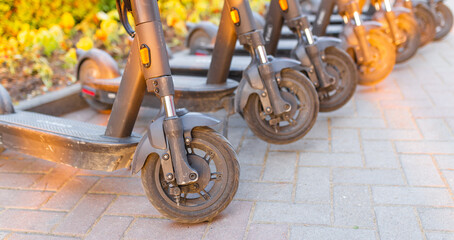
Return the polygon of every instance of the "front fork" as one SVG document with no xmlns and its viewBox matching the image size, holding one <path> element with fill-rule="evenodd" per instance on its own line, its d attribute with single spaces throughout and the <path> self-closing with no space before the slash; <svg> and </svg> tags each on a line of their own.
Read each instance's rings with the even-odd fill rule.
<svg viewBox="0 0 454 240">
<path fill-rule="evenodd" d="M 165 180 L 171 185 L 172 195 L 179 196 L 179 190 L 178 185 L 187 185 L 198 181 L 198 173 L 188 164 L 187 155 L 184 139 L 183 126 L 181 120 L 176 113 L 174 99 L 174 87 L 167 55 L 161 21 L 157 1 L 133 0 L 132 5 L 133 15 L 136 21 L 136 31 L 134 48 L 133 52 L 140 52 L 140 56 L 136 56 L 140 61 L 140 66 L 128 66 L 140 68 L 146 81 L 146 87 L 149 92 L 153 92 L 160 98 L 166 114 L 163 126 L 168 148 L 168 152 L 160 156 L 161 164 Z"/>
<path fill-rule="evenodd" d="M 390 0 L 383 0 L 384 7 L 385 11 L 385 18 L 390 30 L 393 41 L 396 46 L 400 45 L 406 41 L 406 37 L 399 28 L 398 28 L 395 14 L 392 10 L 392 8 Z M 376 1 L 375 4 L 375 8 L 379 11 L 381 7 L 381 5 L 380 1 Z"/>
</svg>

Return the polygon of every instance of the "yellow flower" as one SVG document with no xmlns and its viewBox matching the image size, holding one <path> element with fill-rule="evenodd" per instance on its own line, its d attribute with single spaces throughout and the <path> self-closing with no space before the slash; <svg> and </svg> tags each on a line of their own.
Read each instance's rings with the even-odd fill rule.
<svg viewBox="0 0 454 240">
<path fill-rule="evenodd" d="M 60 25 L 63 28 L 67 30 L 71 28 L 75 25 L 75 21 L 73 17 L 70 13 L 67 12 L 63 14 L 61 18 Z"/>
<path fill-rule="evenodd" d="M 93 49 L 93 43 L 92 39 L 86 36 L 86 37 L 81 38 L 76 45 L 77 48 L 87 51 L 91 49 L 92 47 Z"/>
</svg>

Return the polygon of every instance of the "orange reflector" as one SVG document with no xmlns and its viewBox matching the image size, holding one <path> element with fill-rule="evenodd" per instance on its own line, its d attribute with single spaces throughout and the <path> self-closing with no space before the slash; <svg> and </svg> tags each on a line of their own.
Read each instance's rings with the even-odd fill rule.
<svg viewBox="0 0 454 240">
<path fill-rule="evenodd" d="M 149 47 L 143 44 L 141 47 L 140 52 L 141 59 L 142 63 L 145 67 L 149 67 L 151 64 L 150 52 Z"/>
<path fill-rule="evenodd" d="M 240 22 L 240 16 L 238 10 L 236 8 L 232 8 L 230 12 L 231 18 L 234 24 L 239 24 Z"/>
<path fill-rule="evenodd" d="M 288 4 L 287 0 L 279 0 L 279 4 L 282 11 L 287 11 L 288 9 Z"/>
</svg>

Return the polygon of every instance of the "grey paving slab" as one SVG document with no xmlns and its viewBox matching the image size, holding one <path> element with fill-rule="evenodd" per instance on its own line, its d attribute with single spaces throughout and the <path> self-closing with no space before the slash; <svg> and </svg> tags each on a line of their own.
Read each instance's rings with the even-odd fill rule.
<svg viewBox="0 0 454 240">
<path fill-rule="evenodd" d="M 246 180 L 255 181 L 259 181 L 261 174 L 263 166 L 251 165 L 247 165 L 243 164 L 240 168 L 240 180 Z"/>
<path fill-rule="evenodd" d="M 417 124 L 422 133 L 424 139 L 429 140 L 453 140 L 454 138 L 451 131 L 446 124 L 446 122 L 442 119 L 416 119 Z"/>
<path fill-rule="evenodd" d="M 330 224 L 330 216 L 331 210 L 329 205 L 301 204 L 286 203 L 266 202 L 257 202 L 253 219 L 254 222 L 277 223 L 291 223 L 314 224 Z"/>
<path fill-rule="evenodd" d="M 288 225 L 284 224 L 251 224 L 248 234 L 247 240 L 252 240 L 260 239 L 267 240 L 265 239 L 273 240 L 281 240 L 288 239 L 289 232 L 289 228 Z"/>
<path fill-rule="evenodd" d="M 447 169 L 454 170 L 454 155 L 437 155 L 435 156 L 434 156 L 437 162 L 440 169 Z"/>
<path fill-rule="evenodd" d="M 416 125 L 411 114 L 408 110 L 402 109 L 386 109 L 384 112 L 388 128 L 397 129 L 415 129 Z"/>
<path fill-rule="evenodd" d="M 362 206 L 340 205 L 334 205 L 334 226 L 342 226 L 355 228 L 357 227 L 372 228 L 375 226 L 374 219 L 374 214 L 370 206 Z"/>
<path fill-rule="evenodd" d="M 442 173 L 450 187 L 453 192 L 454 190 L 454 171 L 450 170 L 446 170 L 442 171 Z"/>
<path fill-rule="evenodd" d="M 263 177 L 263 181 L 282 182 L 292 182 L 294 179 L 295 171 L 295 167 L 297 164 L 297 154 L 293 152 L 290 153 L 286 152 L 270 152 L 266 160 L 265 168 Z"/>
<path fill-rule="evenodd" d="M 268 147 L 266 143 L 262 141 L 254 139 L 245 139 L 242 144 L 240 151 L 238 155 L 240 164 L 250 164 L 261 165 L 264 163 L 264 159 L 267 151 L 267 147 Z"/>
<path fill-rule="evenodd" d="M 454 232 L 426 232 L 426 234 L 427 240 L 454 240 Z"/>
<path fill-rule="evenodd" d="M 363 167 L 362 157 L 360 153 L 300 153 L 299 166 L 314 166 L 335 167 Z"/>
<path fill-rule="evenodd" d="M 292 191 L 293 185 L 288 183 L 262 183 L 246 182 L 242 182 L 239 186 L 238 190 L 235 196 L 235 199 L 257 201 L 290 201 L 292 196 Z"/>
<path fill-rule="evenodd" d="M 419 208 L 418 210 L 422 225 L 424 229 L 429 230 L 439 230 L 450 231 L 454 232 L 454 208 Z"/>
<path fill-rule="evenodd" d="M 414 187 L 405 187 L 383 186 L 373 186 L 372 189 L 373 198 L 375 203 L 380 204 L 416 205 L 435 206 L 453 206 L 454 204 L 449 192 L 446 188 L 436 188 Z"/>
<path fill-rule="evenodd" d="M 322 239 L 327 240 L 336 240 L 340 239 L 359 240 L 372 240 L 376 239 L 374 230 L 360 229 L 337 228 L 319 227 L 294 226 L 293 226 L 291 230 L 291 239 L 297 240 L 301 239 L 310 240 L 318 240 Z"/>
<path fill-rule="evenodd" d="M 333 169 L 333 183 L 345 183 L 368 184 L 391 185 L 402 185 L 405 183 L 402 174 L 400 170 L 396 169 Z"/>
<path fill-rule="evenodd" d="M 313 127 L 310 131 L 304 138 L 307 139 L 328 139 L 329 137 L 328 124 L 328 120 L 327 118 L 319 117 L 317 120 L 317 121 Z"/>
<path fill-rule="evenodd" d="M 365 160 L 366 167 L 373 168 L 400 168 L 398 158 L 396 155 L 391 141 L 363 140 L 362 144 Z"/>
<path fill-rule="evenodd" d="M 10 233 L 6 232 L 0 232 L 0 239 L 2 239 L 8 235 Z"/>
<path fill-rule="evenodd" d="M 386 125 L 385 121 L 381 118 L 345 118 L 335 117 L 331 119 L 332 125 L 332 127 L 337 128 L 384 128 L 387 126 Z"/>
<path fill-rule="evenodd" d="M 330 145 L 328 140 L 308 139 L 303 139 L 296 141 L 296 142 L 285 145 L 272 145 L 271 144 L 270 149 L 276 151 L 287 151 L 308 152 L 328 152 L 330 149 Z"/>
<path fill-rule="evenodd" d="M 334 204 L 342 206 L 370 206 L 372 197 L 368 186 L 354 186 L 350 185 L 342 186 L 344 185 L 334 186 L 333 192 L 334 196 Z"/>
<path fill-rule="evenodd" d="M 382 240 L 391 239 L 402 239 L 415 240 L 424 239 L 423 234 L 419 226 L 417 217 L 413 208 L 411 207 L 375 207 L 375 211 L 377 219 L 378 231 Z"/>
<path fill-rule="evenodd" d="M 373 101 L 356 101 L 356 108 L 358 116 L 361 117 L 381 118 L 382 117 L 382 113 L 377 102 Z"/>
<path fill-rule="evenodd" d="M 396 145 L 396 149 L 399 153 L 432 154 L 454 154 L 454 141 L 399 141 L 395 143 Z"/>
<path fill-rule="evenodd" d="M 409 185 L 418 186 L 438 186 L 440 187 L 445 185 L 438 172 L 432 160 L 432 157 L 428 155 L 401 155 L 400 159 L 401 159 L 402 166 L 406 176 Z"/>
<path fill-rule="evenodd" d="M 330 203 L 330 169 L 326 168 L 306 168 L 300 167 L 298 170 L 298 179 L 297 183 L 295 200 L 298 202 L 321 203 Z"/>
<path fill-rule="evenodd" d="M 361 150 L 360 142 L 359 138 L 359 134 L 358 130 L 354 129 L 333 129 L 332 132 L 332 144 L 333 152 L 360 152 Z"/>
<path fill-rule="evenodd" d="M 361 129 L 361 135 L 363 139 L 370 140 L 418 140 L 422 139 L 421 135 L 420 135 L 419 131 L 415 130 L 401 129 Z"/>
</svg>

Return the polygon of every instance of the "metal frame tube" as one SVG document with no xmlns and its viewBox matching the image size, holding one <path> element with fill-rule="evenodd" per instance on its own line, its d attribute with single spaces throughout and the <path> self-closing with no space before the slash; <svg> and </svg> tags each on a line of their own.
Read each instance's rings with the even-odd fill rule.
<svg viewBox="0 0 454 240">
<path fill-rule="evenodd" d="M 327 26 L 328 26 L 330 22 L 330 18 L 333 13 L 334 8 L 336 3 L 336 0 L 322 0 L 321 4 L 320 5 L 319 10 L 317 13 L 315 21 L 313 25 L 312 33 L 317 36 L 324 36 L 326 33 Z"/>
</svg>

